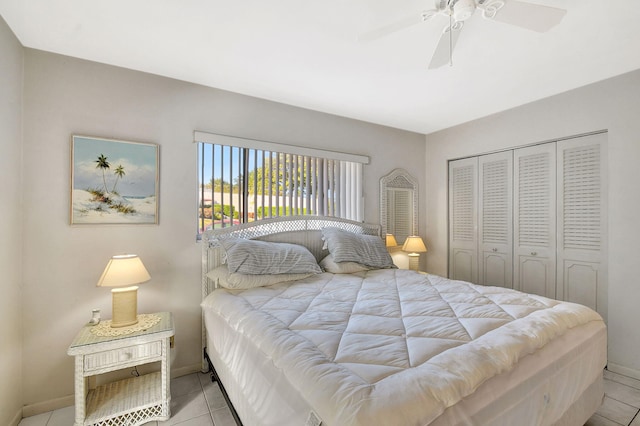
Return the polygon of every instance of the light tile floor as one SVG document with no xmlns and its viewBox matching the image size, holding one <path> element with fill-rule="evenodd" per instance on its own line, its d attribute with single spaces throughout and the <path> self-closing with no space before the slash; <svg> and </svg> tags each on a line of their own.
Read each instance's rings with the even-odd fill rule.
<svg viewBox="0 0 640 426">
<path fill-rule="evenodd" d="M 172 418 L 166 422 L 150 422 L 146 426 L 172 425 L 189 426 L 235 426 L 235 423 L 217 384 L 211 382 L 209 374 L 196 373 L 171 380 L 171 406 Z M 585 426 L 640 426 L 640 381 L 605 370 L 605 397 L 603 405 L 589 420 Z M 69 426 L 74 424 L 74 407 L 70 406 L 50 412 L 23 419 L 18 426 Z"/>
<path fill-rule="evenodd" d="M 616 426 L 620 425 L 629 426 L 640 426 L 640 380 L 638 380 L 610 372 L 605 370 L 605 398 L 603 404 L 587 423 L 588 426 Z"/>
<path fill-rule="evenodd" d="M 171 419 L 165 422 L 149 422 L 145 426 L 173 425 L 188 426 L 236 426 L 218 385 L 211 382 L 210 374 L 194 373 L 171 380 Z M 25 418 L 20 422 L 18 426 L 70 426 L 74 424 L 74 407 L 70 406 L 47 413 Z"/>
</svg>

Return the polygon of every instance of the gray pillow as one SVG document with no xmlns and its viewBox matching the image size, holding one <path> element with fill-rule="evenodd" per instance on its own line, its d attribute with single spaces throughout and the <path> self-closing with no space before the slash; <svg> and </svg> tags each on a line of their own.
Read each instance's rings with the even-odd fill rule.
<svg viewBox="0 0 640 426">
<path fill-rule="evenodd" d="M 354 262 L 342 262 L 338 263 L 333 260 L 333 256 L 330 254 L 324 258 L 320 261 L 319 265 L 327 272 L 337 274 L 348 274 L 366 271 L 373 269 L 376 269 L 371 267 Z"/>
<path fill-rule="evenodd" d="M 380 237 L 371 235 L 357 234 L 336 228 L 322 228 L 323 239 L 326 243 L 328 249 L 336 263 L 345 262 L 355 262 L 369 267 L 383 269 L 396 267 L 383 241 Z"/>
<path fill-rule="evenodd" d="M 304 247 L 294 244 L 269 242 L 254 240 L 232 238 L 220 241 L 222 246 L 226 253 L 227 265 L 230 273 L 252 274 L 257 275 L 290 274 L 318 273 L 322 272 L 313 255 Z"/>
<path fill-rule="evenodd" d="M 237 273 L 229 273 L 227 265 L 222 265 L 206 274 L 208 278 L 222 287 L 235 290 L 248 289 L 259 287 L 270 286 L 279 283 L 293 281 L 303 279 L 313 274 L 306 273 L 304 274 L 286 274 L 264 275 L 257 275 Z"/>
</svg>

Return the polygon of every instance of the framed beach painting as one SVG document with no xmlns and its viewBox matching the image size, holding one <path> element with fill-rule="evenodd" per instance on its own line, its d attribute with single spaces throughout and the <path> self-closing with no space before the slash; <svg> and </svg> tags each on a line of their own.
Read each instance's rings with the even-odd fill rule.
<svg viewBox="0 0 640 426">
<path fill-rule="evenodd" d="M 71 150 L 71 224 L 158 224 L 158 145 L 149 143 L 133 142 L 84 136 L 73 135 Z"/>
</svg>

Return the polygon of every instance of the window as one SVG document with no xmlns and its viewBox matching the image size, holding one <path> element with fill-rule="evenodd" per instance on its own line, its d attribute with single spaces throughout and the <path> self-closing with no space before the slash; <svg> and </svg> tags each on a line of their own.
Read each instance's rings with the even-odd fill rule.
<svg viewBox="0 0 640 426">
<path fill-rule="evenodd" d="M 198 235 L 213 227 L 224 227 L 270 217 L 298 215 L 325 215 L 362 221 L 362 165 L 368 163 L 369 157 L 239 138 L 195 131 L 195 140 L 198 144 Z"/>
</svg>

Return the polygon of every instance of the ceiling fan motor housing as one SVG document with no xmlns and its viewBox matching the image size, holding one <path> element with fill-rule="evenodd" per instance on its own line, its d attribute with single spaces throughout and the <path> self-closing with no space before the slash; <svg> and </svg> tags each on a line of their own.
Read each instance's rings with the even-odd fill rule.
<svg viewBox="0 0 640 426">
<path fill-rule="evenodd" d="M 473 14 L 476 8 L 476 4 L 475 0 L 459 0 L 452 5 L 453 10 L 453 17 L 455 21 L 464 21 L 470 18 Z"/>
</svg>

